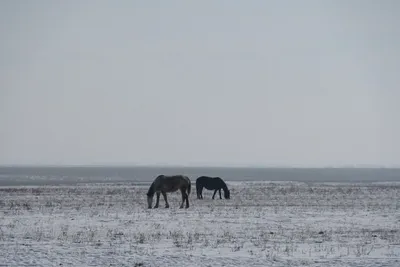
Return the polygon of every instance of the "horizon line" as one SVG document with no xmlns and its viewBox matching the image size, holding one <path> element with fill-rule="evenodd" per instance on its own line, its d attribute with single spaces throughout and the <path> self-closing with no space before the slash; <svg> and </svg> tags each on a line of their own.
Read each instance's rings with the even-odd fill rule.
<svg viewBox="0 0 400 267">
<path fill-rule="evenodd" d="M 259 165 L 222 165 L 224 164 L 216 165 L 207 164 L 202 165 L 188 164 L 184 165 L 174 164 L 133 164 L 135 163 L 127 164 L 113 164 L 107 163 L 109 164 L 0 164 L 0 168 L 22 168 L 26 167 L 43 168 L 73 168 L 106 167 L 110 167 L 131 168 L 135 167 L 154 168 L 246 168 L 265 169 L 272 168 L 299 169 L 358 169 L 399 169 L 400 166 L 396 165 L 392 165 L 360 164 L 336 165 L 309 166 L 303 165 Z"/>
</svg>

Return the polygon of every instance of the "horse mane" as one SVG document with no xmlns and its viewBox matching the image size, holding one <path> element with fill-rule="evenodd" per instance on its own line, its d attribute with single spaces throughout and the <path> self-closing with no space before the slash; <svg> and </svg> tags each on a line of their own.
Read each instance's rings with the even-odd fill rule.
<svg viewBox="0 0 400 267">
<path fill-rule="evenodd" d="M 151 197 L 154 196 L 155 192 L 155 183 L 153 182 L 150 187 L 147 193 L 147 196 Z"/>
</svg>

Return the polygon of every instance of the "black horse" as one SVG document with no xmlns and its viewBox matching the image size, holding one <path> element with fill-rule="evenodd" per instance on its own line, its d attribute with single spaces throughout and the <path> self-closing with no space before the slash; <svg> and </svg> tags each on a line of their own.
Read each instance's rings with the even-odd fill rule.
<svg viewBox="0 0 400 267">
<path fill-rule="evenodd" d="M 221 198 L 222 200 L 221 193 L 221 189 L 225 190 L 224 191 L 224 195 L 225 199 L 230 199 L 230 192 L 225 182 L 219 177 L 214 177 L 202 176 L 196 179 L 196 184 L 197 198 L 199 199 L 203 199 L 202 192 L 204 187 L 208 190 L 215 190 L 212 199 L 214 199 L 216 192 L 219 191 L 220 200 Z"/>
</svg>

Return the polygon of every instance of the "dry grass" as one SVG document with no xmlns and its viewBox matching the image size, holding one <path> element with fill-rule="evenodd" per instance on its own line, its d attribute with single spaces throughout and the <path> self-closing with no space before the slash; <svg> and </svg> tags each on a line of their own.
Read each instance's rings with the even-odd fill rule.
<svg viewBox="0 0 400 267">
<path fill-rule="evenodd" d="M 0 188 L 0 210 L 2 219 L 0 223 L 0 258 L 4 258 L 9 265 L 21 265 L 26 254 L 46 265 L 44 259 L 49 255 L 65 264 L 110 264 L 105 255 L 113 255 L 116 264 L 146 264 L 142 260 L 151 255 L 176 255 L 177 250 L 195 258 L 200 255 L 211 258 L 219 254 L 240 258 L 247 257 L 259 260 L 278 261 L 283 259 L 300 260 L 329 259 L 333 258 L 348 259 L 359 258 L 398 259 L 400 255 L 400 230 L 399 199 L 400 187 L 396 185 L 336 185 L 322 184 L 310 185 L 299 183 L 237 183 L 230 185 L 232 200 L 210 200 L 212 191 L 205 192 L 205 200 L 197 200 L 194 193 L 190 196 L 191 206 L 188 210 L 179 210 L 180 197 L 178 193 L 169 195 L 171 209 L 146 210 L 146 187 L 138 187 L 131 184 L 29 187 Z"/>
</svg>

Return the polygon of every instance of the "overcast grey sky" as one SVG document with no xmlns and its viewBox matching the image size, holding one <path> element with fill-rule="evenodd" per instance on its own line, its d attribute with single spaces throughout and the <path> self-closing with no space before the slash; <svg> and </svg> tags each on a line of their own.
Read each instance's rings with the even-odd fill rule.
<svg viewBox="0 0 400 267">
<path fill-rule="evenodd" d="M 0 164 L 161 164 L 184 165 L 281 165 L 314 166 L 366 164 L 400 166 L 400 54 L 400 1 L 122 1 L 32 1 L 2 0 L 0 6 Z"/>
</svg>

